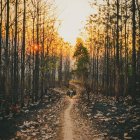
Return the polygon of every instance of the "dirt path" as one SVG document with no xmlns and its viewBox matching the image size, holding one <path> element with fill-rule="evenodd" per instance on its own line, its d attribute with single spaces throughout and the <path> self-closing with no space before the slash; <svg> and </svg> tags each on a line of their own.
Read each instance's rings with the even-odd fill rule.
<svg viewBox="0 0 140 140">
<path fill-rule="evenodd" d="M 93 135 L 92 131 L 93 132 L 89 126 L 86 120 L 83 120 L 80 115 L 78 111 L 77 113 L 76 104 L 77 104 L 76 100 L 77 100 L 76 98 L 72 98 L 72 99 L 67 97 L 66 99 L 69 103 L 69 104 L 65 111 L 64 110 L 63 120 L 62 118 L 63 125 L 62 129 L 63 133 L 63 140 L 93 140 L 92 133 Z"/>
<path fill-rule="evenodd" d="M 64 125 L 63 129 L 64 135 L 64 140 L 73 140 L 73 124 L 72 119 L 70 114 L 71 110 L 73 107 L 74 102 L 73 99 L 69 99 L 70 103 L 67 109 L 65 110 L 64 115 Z"/>
<path fill-rule="evenodd" d="M 103 137 L 98 135 L 97 131 L 91 127 L 89 120 L 86 119 L 81 116 L 80 111 L 78 108 L 78 105 L 79 95 L 82 89 L 78 86 L 76 87 L 77 91 L 77 95 L 74 97 L 73 98 L 65 97 L 65 100 L 68 104 L 67 108 L 64 111 L 61 120 L 62 126 L 61 133 L 60 131 L 61 135 L 60 134 L 61 139 L 59 137 L 59 140 L 99 140 L 103 140 Z"/>
</svg>

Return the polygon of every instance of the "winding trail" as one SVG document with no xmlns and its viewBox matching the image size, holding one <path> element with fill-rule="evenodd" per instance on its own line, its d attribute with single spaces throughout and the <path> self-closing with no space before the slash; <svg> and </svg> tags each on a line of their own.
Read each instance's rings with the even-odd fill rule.
<svg viewBox="0 0 140 140">
<path fill-rule="evenodd" d="M 68 105 L 66 109 L 64 111 L 61 118 L 61 126 L 62 126 L 60 130 L 60 135 L 58 136 L 58 140 L 103 140 L 103 137 L 98 135 L 98 131 L 97 133 L 96 128 L 91 127 L 90 121 L 85 118 L 81 116 L 81 111 L 78 107 L 79 101 L 78 103 L 80 93 L 82 89 L 77 86 L 76 87 L 77 91 L 77 95 L 71 98 L 67 96 L 64 97 L 65 99 L 66 104 Z"/>
<path fill-rule="evenodd" d="M 73 124 L 72 119 L 70 113 L 74 103 L 73 99 L 69 99 L 70 101 L 70 103 L 67 109 L 65 110 L 64 115 L 64 125 L 63 129 L 64 135 L 64 140 L 73 140 Z"/>
</svg>

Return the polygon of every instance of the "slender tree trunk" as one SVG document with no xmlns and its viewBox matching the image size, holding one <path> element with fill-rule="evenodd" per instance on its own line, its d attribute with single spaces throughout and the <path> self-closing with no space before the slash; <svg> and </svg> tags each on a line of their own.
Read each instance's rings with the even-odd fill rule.
<svg viewBox="0 0 140 140">
<path fill-rule="evenodd" d="M 1 72 L 2 62 L 1 58 L 2 54 L 2 18 L 3 20 L 2 11 L 2 0 L 0 2 L 0 78 L 1 76 Z"/>
<path fill-rule="evenodd" d="M 4 80 L 5 78 L 4 84 L 5 82 L 4 86 L 5 84 L 5 90 L 7 96 L 9 93 L 9 82 L 8 84 L 9 80 L 9 58 L 8 60 L 9 56 L 8 50 L 9 44 L 9 18 L 10 20 L 9 12 L 10 14 L 9 0 L 5 1 L 7 2 L 6 11 L 7 16 L 6 19 L 6 39 L 5 54 L 5 74 L 4 78 L 5 76 Z"/>
<path fill-rule="evenodd" d="M 18 83 L 17 78 L 18 78 L 17 71 L 17 66 L 18 68 L 17 64 L 18 60 L 17 62 L 18 55 L 17 50 L 17 27 L 18 29 L 17 24 L 17 20 L 18 16 L 17 18 L 18 6 L 18 0 L 16 0 L 15 5 L 15 27 L 14 42 L 14 74 L 13 89 L 13 93 L 14 103 L 17 103 L 18 99 L 18 95 L 17 91 L 18 93 L 17 81 Z"/>
<path fill-rule="evenodd" d="M 45 19 L 43 19 L 43 34 L 42 43 L 42 47 L 41 60 L 41 66 L 42 70 L 41 75 L 41 98 L 43 98 L 44 90 L 44 75 L 45 77 L 44 72 L 44 48 L 45 34 L 44 36 L 45 32 L 45 30 L 44 23 L 45 25 L 44 21 L 45 23 Z M 45 18 L 45 17 L 44 16 L 44 18 Z"/>
<path fill-rule="evenodd" d="M 125 69 L 124 82 L 124 94 L 122 95 L 126 95 L 127 93 L 128 79 L 128 67 L 127 58 L 128 60 L 127 55 L 128 48 L 127 45 L 128 45 L 127 42 L 127 0 L 125 2 L 125 5 L 126 3 L 125 8 L 126 13 L 125 16 L 126 16 L 125 23 Z"/>
<path fill-rule="evenodd" d="M 110 6 L 109 0 L 107 2 L 108 11 L 107 12 L 107 31 L 106 42 L 107 40 L 106 45 L 106 95 L 109 95 L 109 91 L 110 93 L 109 88 L 109 19 L 110 21 L 109 16 L 109 10 L 110 12 L 109 8 L 109 4 Z"/>
<path fill-rule="evenodd" d="M 135 20 L 136 16 L 136 9 L 135 0 L 132 0 L 132 95 L 135 96 L 136 88 L 136 18 Z"/>
<path fill-rule="evenodd" d="M 0 87 L 1 91 L 0 89 L 0 94 L 3 94 L 4 93 L 3 89 L 2 85 L 3 87 L 2 73 L 2 21 L 3 17 L 2 14 L 3 16 L 2 11 L 2 0 L 0 2 L 0 80 L 1 78 L 0 83 Z"/>
<path fill-rule="evenodd" d="M 93 53 L 92 68 L 92 89 L 94 92 L 95 87 L 94 83 L 95 84 L 94 80 L 95 82 L 95 62 L 94 49 L 92 53 Z"/>
<path fill-rule="evenodd" d="M 23 14 L 23 30 L 22 45 L 21 60 L 21 105 L 24 106 L 24 97 L 25 83 L 25 41 L 26 33 L 25 29 L 26 23 L 26 0 L 24 0 L 23 6 L 24 4 L 23 9 L 24 7 Z"/>
<path fill-rule="evenodd" d="M 119 0 L 117 0 L 117 27 L 116 31 L 117 29 L 116 34 L 116 85 L 115 89 L 116 93 L 116 97 L 118 97 L 120 93 L 120 63 L 119 62 L 120 58 L 120 54 L 119 39 L 119 9 L 120 5 L 119 4 Z"/>
<path fill-rule="evenodd" d="M 96 69 L 97 73 L 96 71 L 97 76 L 97 80 L 96 78 L 97 82 L 96 89 L 98 95 L 99 85 L 99 46 L 97 49 L 97 64 Z"/>
<path fill-rule="evenodd" d="M 138 47 L 137 60 L 137 73 L 139 81 L 138 79 L 138 86 L 137 84 L 138 90 L 139 93 L 140 91 L 140 3 L 139 5 L 138 0 L 136 0 L 138 12 L 138 26 L 139 24 L 138 29 Z"/>
<path fill-rule="evenodd" d="M 59 73 L 58 77 L 59 81 L 59 85 L 62 86 L 62 47 L 61 45 L 60 56 L 59 66 L 59 70 L 58 75 Z"/>
<path fill-rule="evenodd" d="M 116 37 L 115 30 L 116 30 L 114 26 L 113 33 L 114 31 L 113 38 L 113 53 L 114 51 L 113 56 L 114 56 L 113 59 L 113 90 L 114 88 L 113 93 L 115 93 L 115 88 L 116 84 L 115 86 L 116 82 L 116 70 L 115 72 L 116 68 Z"/>
<path fill-rule="evenodd" d="M 34 101 L 35 97 L 35 66 L 34 68 L 35 62 L 35 57 L 34 50 L 34 46 L 33 47 L 33 67 L 32 76 L 33 74 L 32 83 L 32 103 L 34 103 L 35 99 Z M 33 45 L 36 45 L 35 44 L 35 28 L 34 30 L 35 24 L 35 19 L 33 16 L 33 37 L 32 35 L 33 39 Z"/>
<path fill-rule="evenodd" d="M 37 1 L 37 19 L 36 30 L 37 34 L 36 32 L 37 42 L 37 48 L 35 56 L 35 82 L 36 80 L 35 89 L 35 101 L 39 100 L 38 99 L 39 94 L 38 96 L 39 92 L 39 1 Z"/>
</svg>

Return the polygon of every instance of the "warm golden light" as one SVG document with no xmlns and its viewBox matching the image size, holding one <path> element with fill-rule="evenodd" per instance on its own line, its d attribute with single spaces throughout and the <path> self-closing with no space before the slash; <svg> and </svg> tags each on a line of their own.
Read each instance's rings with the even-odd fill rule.
<svg viewBox="0 0 140 140">
<path fill-rule="evenodd" d="M 71 44 L 75 44 L 76 40 L 80 33 L 80 29 L 82 29 L 86 20 L 87 16 L 89 16 L 89 14 L 93 13 L 94 10 L 91 8 L 88 0 L 55 0 L 58 8 L 58 15 L 60 20 L 62 20 L 61 26 L 59 30 L 59 34 L 65 39 L 63 40 L 70 42 Z"/>
<path fill-rule="evenodd" d="M 34 45 L 33 48 L 34 52 L 37 52 L 39 49 L 40 48 L 36 45 Z"/>
<path fill-rule="evenodd" d="M 26 49 L 27 53 L 30 54 L 31 53 L 32 54 L 38 52 L 40 53 L 42 50 L 40 45 L 33 44 L 33 45 L 28 46 Z"/>
</svg>

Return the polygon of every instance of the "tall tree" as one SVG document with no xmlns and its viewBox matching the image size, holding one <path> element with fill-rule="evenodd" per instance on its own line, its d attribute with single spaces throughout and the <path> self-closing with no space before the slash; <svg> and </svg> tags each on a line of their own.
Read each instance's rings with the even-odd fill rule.
<svg viewBox="0 0 140 140">
<path fill-rule="evenodd" d="M 18 100 L 18 95 L 17 97 L 18 91 L 18 51 L 17 46 L 18 48 L 17 44 L 18 44 L 17 40 L 18 34 L 18 0 L 16 0 L 15 5 L 15 26 L 14 31 L 15 29 L 14 40 L 14 68 L 13 83 L 13 90 L 12 92 L 14 99 L 15 104 Z"/>
<path fill-rule="evenodd" d="M 132 0 L 132 81 L 133 79 L 132 84 L 132 90 L 133 96 L 135 94 L 136 88 L 136 18 L 135 20 L 136 16 L 136 7 L 135 0 Z"/>
<path fill-rule="evenodd" d="M 24 103 L 24 97 L 25 83 L 25 45 L 26 41 L 25 43 L 26 35 L 26 30 L 25 32 L 26 28 L 26 0 L 24 0 L 23 3 L 23 30 L 22 45 L 21 60 L 21 103 L 23 107 Z"/>
<path fill-rule="evenodd" d="M 5 41 L 6 39 L 5 50 L 5 73 L 4 78 L 5 76 L 4 81 L 5 84 L 4 85 L 5 87 L 4 88 L 7 96 L 9 93 L 9 84 L 8 83 L 9 79 L 8 81 L 9 75 L 9 51 L 8 53 L 9 47 L 9 23 L 10 15 L 9 17 L 10 9 L 9 0 L 7 0 L 6 3 L 7 3 L 6 10 L 6 37 Z"/>
<path fill-rule="evenodd" d="M 81 39 L 77 39 L 76 49 L 74 53 L 74 57 L 76 60 L 76 71 L 78 78 L 79 76 L 83 79 L 81 79 L 83 83 L 85 80 L 85 78 L 86 80 L 88 75 L 89 61 L 89 56 L 88 51 L 86 47 L 84 47 L 83 41 Z"/>
<path fill-rule="evenodd" d="M 120 5 L 119 0 L 117 0 L 117 5 L 116 3 L 117 9 L 117 18 L 116 16 L 117 20 L 117 21 L 116 25 L 117 23 L 116 27 L 117 25 L 116 30 L 116 88 L 115 86 L 116 90 L 115 88 L 116 92 L 116 96 L 119 96 L 120 92 L 120 84 L 119 86 L 120 80 L 120 61 L 119 63 L 120 59 L 120 53 L 119 38 L 119 18 L 120 20 L 119 15 L 120 17 L 119 13 L 120 9 Z"/>
</svg>

